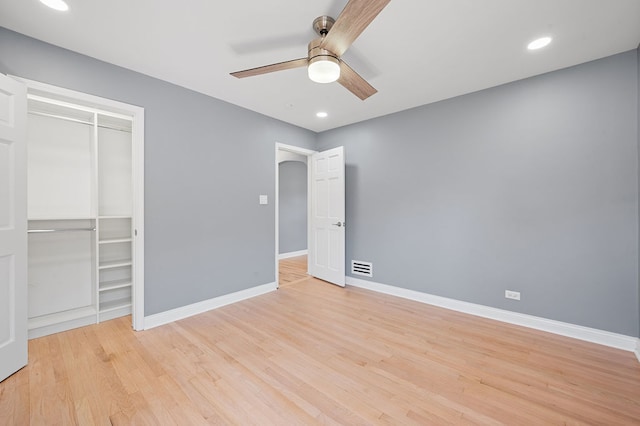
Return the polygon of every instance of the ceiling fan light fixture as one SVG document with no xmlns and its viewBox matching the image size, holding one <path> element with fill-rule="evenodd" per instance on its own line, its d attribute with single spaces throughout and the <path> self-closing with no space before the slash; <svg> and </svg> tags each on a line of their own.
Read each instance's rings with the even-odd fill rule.
<svg viewBox="0 0 640 426">
<path fill-rule="evenodd" d="M 309 60 L 308 71 L 308 75 L 311 80 L 318 83 L 330 83 L 336 81 L 340 76 L 340 64 L 338 59 L 332 56 L 327 55 L 327 56 L 321 55 L 323 56 L 317 56 Z"/>
</svg>

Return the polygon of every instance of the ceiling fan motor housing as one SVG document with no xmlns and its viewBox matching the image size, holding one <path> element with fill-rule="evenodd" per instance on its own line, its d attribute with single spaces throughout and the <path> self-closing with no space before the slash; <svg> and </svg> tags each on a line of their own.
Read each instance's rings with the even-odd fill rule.
<svg viewBox="0 0 640 426">
<path fill-rule="evenodd" d="M 332 58 L 339 62 L 338 56 L 328 50 L 321 48 L 320 46 L 322 42 L 323 38 L 321 37 L 311 41 L 308 46 L 308 55 L 309 63 L 311 63 L 314 59 L 319 60 L 324 60 Z"/>
<path fill-rule="evenodd" d="M 331 16 L 320 16 L 314 20 L 312 25 L 314 30 L 321 36 L 313 40 L 308 45 L 308 56 L 309 64 L 319 61 L 330 61 L 339 64 L 339 59 L 336 54 L 320 47 L 323 40 L 333 25 L 335 21 Z"/>
<path fill-rule="evenodd" d="M 335 22 L 335 21 L 332 17 L 324 15 L 316 18 L 313 22 L 312 26 L 315 32 L 322 37 L 326 36 L 329 31 Z"/>
<path fill-rule="evenodd" d="M 314 20 L 312 25 L 314 30 L 321 36 L 311 41 L 308 46 L 308 70 L 309 78 L 314 81 L 320 83 L 329 83 L 338 79 L 340 74 L 340 61 L 337 54 L 321 47 L 322 42 L 335 22 L 334 19 L 328 16 L 320 16 Z"/>
</svg>

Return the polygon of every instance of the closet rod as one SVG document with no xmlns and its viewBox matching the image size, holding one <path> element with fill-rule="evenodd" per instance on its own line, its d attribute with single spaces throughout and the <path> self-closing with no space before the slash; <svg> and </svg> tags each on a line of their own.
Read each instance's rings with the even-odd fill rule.
<svg viewBox="0 0 640 426">
<path fill-rule="evenodd" d="M 62 232 L 66 232 L 87 231 L 96 231 L 95 227 L 91 228 L 67 228 L 45 229 L 31 229 L 26 232 L 30 233 L 43 233 Z"/>
<path fill-rule="evenodd" d="M 60 115 L 42 112 L 34 111 L 27 112 L 30 114 L 52 118 L 60 119 L 76 123 L 88 125 L 93 126 L 93 122 Z M 102 128 L 125 132 L 127 133 L 131 133 L 131 130 L 127 129 L 110 126 L 105 125 L 101 124 L 98 124 L 97 127 Z"/>
</svg>

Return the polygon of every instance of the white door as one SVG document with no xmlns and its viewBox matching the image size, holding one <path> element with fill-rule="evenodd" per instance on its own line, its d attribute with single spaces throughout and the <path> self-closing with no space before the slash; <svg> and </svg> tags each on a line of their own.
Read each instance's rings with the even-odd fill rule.
<svg viewBox="0 0 640 426">
<path fill-rule="evenodd" d="M 345 286 L 345 182 L 344 178 L 345 168 L 343 146 L 311 155 L 311 206 L 308 257 L 308 265 L 309 273 L 313 276 L 340 286 Z"/>
<path fill-rule="evenodd" d="M 27 364 L 27 220 L 26 177 L 27 173 L 26 162 L 26 86 L 0 73 L 0 382 Z"/>
</svg>

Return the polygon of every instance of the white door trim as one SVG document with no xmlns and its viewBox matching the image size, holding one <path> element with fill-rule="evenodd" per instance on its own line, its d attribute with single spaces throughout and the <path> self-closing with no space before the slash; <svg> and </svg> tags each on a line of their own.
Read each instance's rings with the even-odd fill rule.
<svg viewBox="0 0 640 426">
<path fill-rule="evenodd" d="M 133 248 L 136 265 L 134 269 L 134 286 L 132 296 L 133 300 L 132 307 L 132 325 L 135 330 L 144 330 L 144 324 L 144 108 L 120 102 L 27 79 L 17 76 L 11 77 L 26 84 L 29 94 L 51 96 L 58 98 L 63 105 L 65 99 L 81 104 L 89 110 L 93 108 L 104 112 L 132 117 L 133 171 L 132 170 L 133 180 L 134 201 L 133 208 L 133 227 L 135 231 Z"/>
<path fill-rule="evenodd" d="M 284 151 L 309 157 L 317 152 L 316 151 L 276 142 L 275 145 L 275 223 L 275 252 L 274 256 L 275 260 L 275 278 L 276 286 L 279 287 L 279 167 L 278 154 L 280 151 Z M 311 213 L 310 204 L 311 188 L 310 169 L 307 163 L 307 229 L 309 229 L 310 211 Z"/>
</svg>

